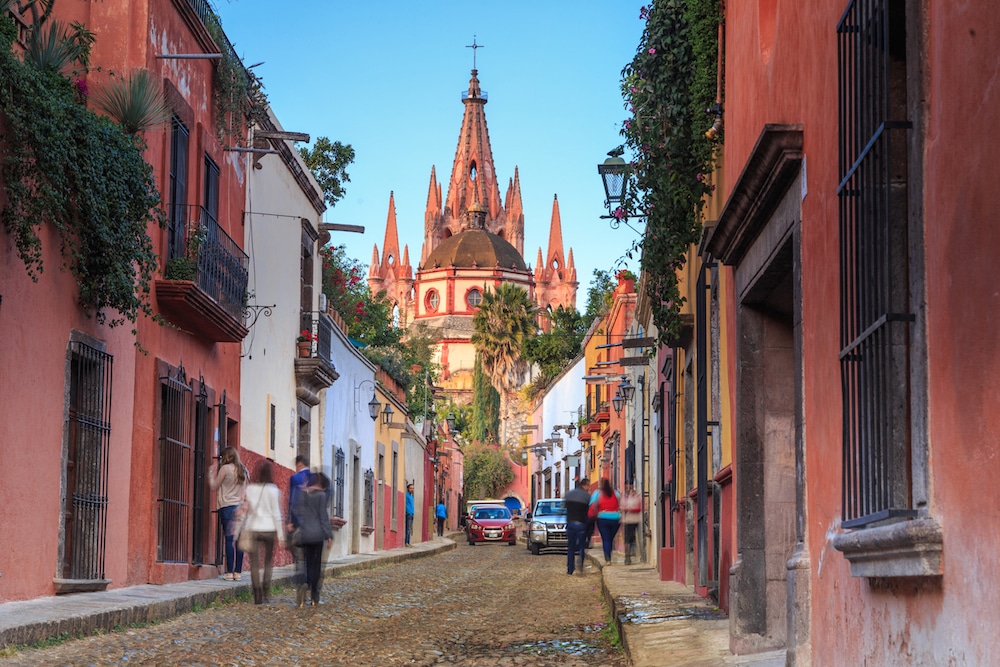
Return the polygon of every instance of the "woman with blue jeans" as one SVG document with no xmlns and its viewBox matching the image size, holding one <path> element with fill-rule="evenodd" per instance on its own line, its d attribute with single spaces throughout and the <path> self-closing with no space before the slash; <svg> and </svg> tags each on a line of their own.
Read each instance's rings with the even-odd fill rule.
<svg viewBox="0 0 1000 667">
<path fill-rule="evenodd" d="M 225 538 L 225 560 L 226 572 L 220 578 L 229 581 L 239 581 L 241 577 L 243 554 L 235 543 L 236 532 L 239 518 L 239 511 L 244 501 L 248 478 L 247 470 L 241 461 L 236 450 L 232 447 L 225 447 L 219 456 L 217 469 L 209 468 L 209 486 L 217 493 L 217 507 Z"/>
<path fill-rule="evenodd" d="M 596 512 L 596 526 L 601 536 L 603 552 L 604 552 L 605 563 L 610 563 L 614 539 L 619 529 L 621 518 L 619 503 L 619 495 L 612 487 L 608 478 L 602 478 L 599 489 L 594 492 L 591 497 L 591 513 Z"/>
</svg>

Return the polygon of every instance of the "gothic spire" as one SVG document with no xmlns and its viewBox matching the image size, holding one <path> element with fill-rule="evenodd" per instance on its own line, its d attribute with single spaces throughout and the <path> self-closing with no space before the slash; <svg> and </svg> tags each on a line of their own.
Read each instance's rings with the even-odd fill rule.
<svg viewBox="0 0 1000 667">
<path fill-rule="evenodd" d="M 491 222 L 500 218 L 501 213 L 499 192 L 484 109 L 488 96 L 480 88 L 475 68 L 472 72 L 468 90 L 463 93 L 462 100 L 465 108 L 445 205 L 445 214 L 456 219 L 462 219 L 471 206 L 476 202 L 488 208 L 487 221 Z M 477 191 L 481 194 L 477 199 Z"/>
</svg>

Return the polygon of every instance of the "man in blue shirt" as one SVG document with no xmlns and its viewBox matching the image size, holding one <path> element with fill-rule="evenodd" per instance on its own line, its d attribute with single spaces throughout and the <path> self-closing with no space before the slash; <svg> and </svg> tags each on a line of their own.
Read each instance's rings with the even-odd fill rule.
<svg viewBox="0 0 1000 667">
<path fill-rule="evenodd" d="M 447 509 L 443 500 L 440 500 L 436 508 L 437 530 L 437 534 L 439 537 L 443 536 L 444 526 L 447 515 Z"/>
<path fill-rule="evenodd" d="M 415 486 L 411 483 L 407 484 L 405 496 L 405 546 L 410 547 L 411 536 L 415 509 L 413 491 Z"/>
</svg>

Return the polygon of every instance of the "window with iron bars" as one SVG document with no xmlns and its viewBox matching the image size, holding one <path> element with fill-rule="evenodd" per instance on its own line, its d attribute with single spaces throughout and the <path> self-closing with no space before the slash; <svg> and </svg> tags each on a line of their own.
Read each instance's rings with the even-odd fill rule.
<svg viewBox="0 0 1000 667">
<path fill-rule="evenodd" d="M 334 474 L 334 499 L 333 516 L 344 518 L 344 513 L 345 486 L 346 468 L 346 459 L 344 449 L 338 448 L 335 455 Z"/>
<path fill-rule="evenodd" d="M 66 513 L 63 576 L 70 579 L 91 580 L 104 580 L 105 553 L 107 530 L 108 483 L 109 464 L 112 360 L 112 356 L 80 341 L 73 341 L 70 350 L 70 369 L 68 427 L 68 444 L 66 466 Z"/>
<path fill-rule="evenodd" d="M 191 390 L 182 366 L 176 373 L 160 378 L 159 486 L 158 509 L 158 561 L 186 562 L 188 558 L 190 510 L 189 485 L 192 448 L 188 434 L 190 419 L 188 411 L 188 397 Z"/>
<path fill-rule="evenodd" d="M 917 516 L 912 503 L 910 461 L 910 355 L 912 315 L 909 274 L 907 195 L 909 128 L 907 97 L 905 1 L 901 0 L 851 0 L 838 25 L 839 117 L 839 181 L 841 370 L 843 411 L 843 451 L 842 526 L 857 529 L 877 522 Z"/>
<path fill-rule="evenodd" d="M 364 526 L 374 526 L 374 471 L 371 469 L 367 469 L 364 474 Z"/>
</svg>

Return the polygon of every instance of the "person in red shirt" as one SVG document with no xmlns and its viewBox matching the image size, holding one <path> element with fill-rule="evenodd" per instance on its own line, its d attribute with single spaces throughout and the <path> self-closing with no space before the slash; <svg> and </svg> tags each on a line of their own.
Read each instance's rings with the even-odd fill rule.
<svg viewBox="0 0 1000 667">
<path fill-rule="evenodd" d="M 619 504 L 620 500 L 619 494 L 613 488 L 608 478 L 602 478 L 599 489 L 595 491 L 591 497 L 591 513 L 596 512 L 596 525 L 601 537 L 605 560 L 605 563 L 610 563 L 614 538 L 620 526 L 621 516 Z"/>
</svg>

